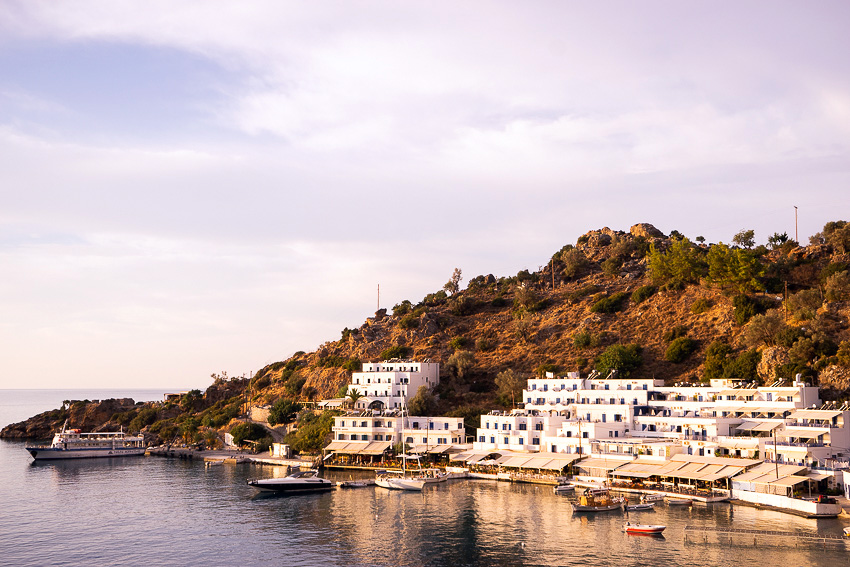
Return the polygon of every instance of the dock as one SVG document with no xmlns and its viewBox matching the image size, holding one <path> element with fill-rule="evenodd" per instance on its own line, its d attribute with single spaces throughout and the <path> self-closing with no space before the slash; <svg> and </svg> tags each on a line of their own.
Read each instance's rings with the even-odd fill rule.
<svg viewBox="0 0 850 567">
<path fill-rule="evenodd" d="M 684 529 L 684 538 L 686 543 L 691 542 L 695 543 L 701 541 L 706 542 L 709 534 L 720 536 L 728 536 L 731 541 L 732 536 L 744 536 L 753 538 L 753 546 L 757 545 L 759 537 L 765 540 L 773 538 L 781 538 L 786 541 L 816 543 L 846 544 L 850 542 L 850 538 L 836 535 L 828 535 L 813 533 L 808 534 L 798 532 L 771 530 L 765 530 L 741 528 L 721 528 L 715 527 L 686 525 Z M 693 536 L 690 540 L 688 535 Z"/>
</svg>

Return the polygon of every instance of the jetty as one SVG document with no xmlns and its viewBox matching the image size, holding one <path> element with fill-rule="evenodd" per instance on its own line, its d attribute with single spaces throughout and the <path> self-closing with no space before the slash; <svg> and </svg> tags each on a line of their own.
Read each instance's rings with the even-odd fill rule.
<svg viewBox="0 0 850 567">
<path fill-rule="evenodd" d="M 724 528 L 708 526 L 700 526 L 686 525 L 684 529 L 684 539 L 686 543 L 708 542 L 708 535 L 729 536 L 730 542 L 733 536 L 744 536 L 753 538 L 753 546 L 757 545 L 759 539 L 765 540 L 779 538 L 787 542 L 800 542 L 828 544 L 828 543 L 845 545 L 850 542 L 850 538 L 837 535 L 828 535 L 813 533 L 805 533 L 789 531 L 767 530 L 740 528 Z"/>
</svg>

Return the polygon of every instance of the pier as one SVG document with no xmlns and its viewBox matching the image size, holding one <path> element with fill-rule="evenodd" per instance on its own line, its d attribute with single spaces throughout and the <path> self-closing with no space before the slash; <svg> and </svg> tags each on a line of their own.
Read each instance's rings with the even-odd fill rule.
<svg viewBox="0 0 850 567">
<path fill-rule="evenodd" d="M 728 536 L 731 542 L 732 536 L 744 536 L 753 538 L 753 546 L 758 545 L 758 539 L 782 538 L 787 541 L 796 543 L 801 542 L 811 543 L 834 544 L 845 544 L 850 542 L 850 538 L 835 535 L 811 534 L 787 531 L 767 530 L 740 528 L 724 528 L 686 525 L 684 529 L 684 539 L 686 543 L 707 542 L 709 533 L 719 536 Z M 689 540 L 689 536 L 695 536 Z"/>
</svg>

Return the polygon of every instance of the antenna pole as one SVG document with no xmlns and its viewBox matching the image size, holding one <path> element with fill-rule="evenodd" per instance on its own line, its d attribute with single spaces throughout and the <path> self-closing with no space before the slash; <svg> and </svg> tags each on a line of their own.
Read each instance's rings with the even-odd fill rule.
<svg viewBox="0 0 850 567">
<path fill-rule="evenodd" d="M 376 311 L 379 311 L 380 309 L 380 284 L 378 284 L 377 289 L 377 307 Z"/>
</svg>

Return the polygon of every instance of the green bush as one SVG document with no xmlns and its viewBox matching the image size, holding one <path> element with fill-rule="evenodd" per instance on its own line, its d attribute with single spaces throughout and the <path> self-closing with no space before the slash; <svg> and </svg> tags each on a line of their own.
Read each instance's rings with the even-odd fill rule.
<svg viewBox="0 0 850 567">
<path fill-rule="evenodd" d="M 626 301 L 630 295 L 625 292 L 617 292 L 617 293 L 599 300 L 591 307 L 590 311 L 596 313 L 614 313 L 622 310 L 625 306 Z"/>
<path fill-rule="evenodd" d="M 151 425 L 156 422 L 158 415 L 157 409 L 153 407 L 146 407 L 141 409 L 129 424 L 130 431 L 137 432 L 147 426 Z"/>
<path fill-rule="evenodd" d="M 453 338 L 449 341 L 449 345 L 452 349 L 457 350 L 463 349 L 468 347 L 471 341 L 467 338 L 462 336 L 458 336 Z"/>
<path fill-rule="evenodd" d="M 381 360 L 400 359 L 405 359 L 412 353 L 412 349 L 409 347 L 401 345 L 390 347 L 381 352 L 380 355 Z"/>
<path fill-rule="evenodd" d="M 361 370 L 362 366 L 362 362 L 360 359 L 355 357 L 347 360 L 342 366 L 343 369 L 353 372 L 357 372 Z"/>
<path fill-rule="evenodd" d="M 663 336 L 663 340 L 668 343 L 678 338 L 685 337 L 688 332 L 688 328 L 683 325 L 678 325 L 669 330 L 665 332 Z"/>
<path fill-rule="evenodd" d="M 466 316 L 474 313 L 478 305 L 474 299 L 464 296 L 453 298 L 450 301 L 450 311 L 457 316 Z"/>
<path fill-rule="evenodd" d="M 267 436 L 266 428 L 254 423 L 240 423 L 232 428 L 230 432 L 236 445 L 242 445 L 247 440 L 258 441 Z"/>
<path fill-rule="evenodd" d="M 617 257 L 610 257 L 602 262 L 601 265 L 602 270 L 605 275 L 613 278 L 619 276 L 623 263 L 621 259 Z"/>
<path fill-rule="evenodd" d="M 568 303 L 574 304 L 580 301 L 586 297 L 592 295 L 596 294 L 602 291 L 602 288 L 593 284 L 583 286 L 583 287 L 568 294 L 566 298 Z"/>
<path fill-rule="evenodd" d="M 285 424 L 291 421 L 302 408 L 302 405 L 292 400 L 285 398 L 281 398 L 275 402 L 270 411 L 268 421 L 270 425 L 274 426 L 278 424 Z"/>
<path fill-rule="evenodd" d="M 399 328 L 404 329 L 410 329 L 418 327 L 419 323 L 419 318 L 412 313 L 406 313 L 401 319 L 398 324 Z"/>
<path fill-rule="evenodd" d="M 697 341 L 688 337 L 678 337 L 671 342 L 665 352 L 665 360 L 675 363 L 680 363 L 687 359 L 694 351 L 697 347 Z"/>
<path fill-rule="evenodd" d="M 642 365 L 642 349 L 638 344 L 620 345 L 610 345 L 598 358 L 596 362 L 596 369 L 600 374 L 605 375 L 612 370 L 617 370 L 620 377 L 626 377 L 634 370 Z"/>
<path fill-rule="evenodd" d="M 599 338 L 593 335 L 588 331 L 580 331 L 573 335 L 573 343 L 576 348 L 580 348 L 597 347 L 600 341 Z"/>
<path fill-rule="evenodd" d="M 743 326 L 754 316 L 758 314 L 762 314 L 766 311 L 766 307 L 760 302 L 748 295 L 740 294 L 733 298 L 734 315 L 736 322 L 739 326 Z"/>
<path fill-rule="evenodd" d="M 691 307 L 691 314 L 700 314 L 706 312 L 713 306 L 713 302 L 709 299 L 705 298 L 695 300 Z"/>
<path fill-rule="evenodd" d="M 644 285 L 639 288 L 632 293 L 631 299 L 635 304 L 639 304 L 646 300 L 650 297 L 655 294 L 657 290 L 656 286 L 652 285 Z"/>
<path fill-rule="evenodd" d="M 398 304 L 393 307 L 393 316 L 403 316 L 407 314 L 412 311 L 412 304 L 409 300 L 405 300 Z"/>
<path fill-rule="evenodd" d="M 485 352 L 491 351 L 495 349 L 497 345 L 495 340 L 486 337 L 477 339 L 475 345 L 476 350 L 480 351 Z"/>
</svg>

